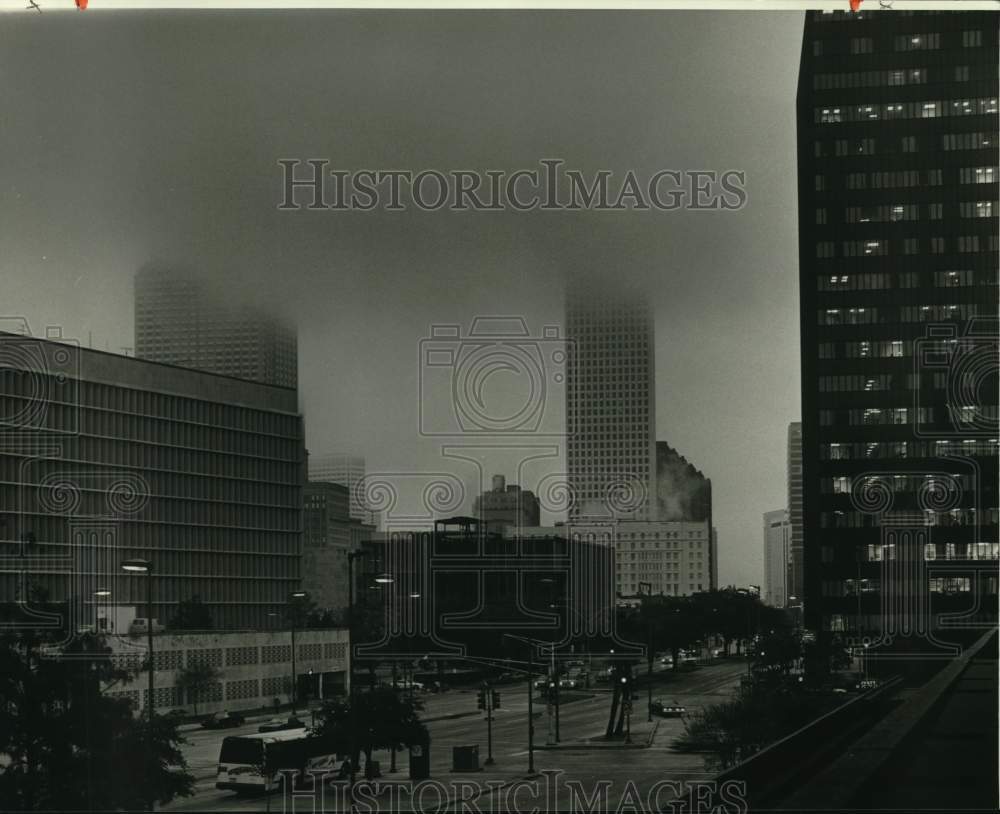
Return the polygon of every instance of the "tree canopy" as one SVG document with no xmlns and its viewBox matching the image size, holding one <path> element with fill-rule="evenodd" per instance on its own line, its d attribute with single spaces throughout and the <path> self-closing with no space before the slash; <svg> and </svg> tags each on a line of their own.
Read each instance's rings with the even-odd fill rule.
<svg viewBox="0 0 1000 814">
<path fill-rule="evenodd" d="M 102 687 L 130 676 L 115 666 L 102 639 L 89 635 L 75 638 L 67 647 L 54 647 L 54 637 L 44 637 L 28 630 L 0 635 L 0 753 L 6 757 L 0 766 L 0 811 L 143 810 L 150 794 L 162 804 L 192 793 L 194 780 L 179 749 L 182 739 L 173 716 L 154 716 L 152 723 L 153 760 L 147 765 L 147 718 L 136 718 L 128 701 L 103 695 Z"/>
</svg>

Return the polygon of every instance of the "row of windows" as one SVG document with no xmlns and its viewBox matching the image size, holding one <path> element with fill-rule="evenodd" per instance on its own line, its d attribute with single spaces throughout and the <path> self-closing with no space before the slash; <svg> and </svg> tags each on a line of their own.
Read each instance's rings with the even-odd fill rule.
<svg viewBox="0 0 1000 814">
<path fill-rule="evenodd" d="M 823 359 L 852 358 L 899 358 L 912 356 L 915 342 L 911 340 L 863 340 L 840 343 L 820 343 L 818 347 L 818 358 Z M 966 341 L 955 339 L 943 339 L 939 340 L 921 339 L 916 342 L 921 347 L 921 352 L 927 354 L 924 358 L 929 360 L 933 357 L 950 360 L 953 365 L 959 355 L 981 353 L 984 347 L 982 339 L 971 339 Z"/>
<path fill-rule="evenodd" d="M 919 101 L 887 103 L 875 103 L 847 106 L 818 107 L 814 109 L 814 123 L 823 124 L 888 120 L 920 119 L 967 115 L 984 115 L 995 114 L 999 111 L 997 97 L 978 97 L 969 99 Z"/>
<path fill-rule="evenodd" d="M 952 475 L 947 478 L 932 474 L 898 474 L 875 478 L 868 476 L 857 477 L 847 476 L 826 477 L 820 479 L 821 492 L 825 494 L 851 494 L 856 480 L 858 488 L 866 491 L 884 486 L 892 492 L 908 492 L 929 491 L 954 493 L 959 490 L 966 492 L 972 489 L 974 485 L 972 476 L 962 474 Z"/>
<path fill-rule="evenodd" d="M 909 408 L 905 407 L 892 407 L 882 408 L 870 407 L 847 410 L 848 424 L 854 426 L 926 424 L 933 424 L 935 416 L 934 407 Z M 997 407 L 990 405 L 965 405 L 959 406 L 948 404 L 948 419 L 964 425 L 977 421 L 988 421 L 997 419 Z M 821 409 L 819 413 L 819 426 L 830 426 L 840 423 L 839 419 L 843 412 L 830 409 Z"/>
<path fill-rule="evenodd" d="M 841 40 L 812 40 L 812 56 L 835 55 L 843 53 L 845 44 L 848 52 L 853 55 L 870 54 L 887 50 L 889 45 L 888 39 L 883 44 L 880 40 L 878 49 L 873 37 L 851 37 L 845 42 Z M 915 51 L 938 50 L 942 48 L 942 36 L 940 32 L 904 34 L 892 36 L 891 50 L 898 53 Z M 981 47 L 983 42 L 981 29 L 961 31 L 961 37 L 955 36 L 952 42 L 946 37 L 945 44 L 964 48 Z"/>
<path fill-rule="evenodd" d="M 1000 238 L 996 235 L 990 234 L 986 240 L 980 240 L 980 235 L 964 235 L 953 238 L 938 237 L 922 238 L 906 238 L 897 241 L 881 238 L 847 241 L 842 241 L 840 257 L 875 257 L 891 255 L 891 244 L 895 242 L 902 255 L 914 255 L 923 253 L 922 249 L 929 248 L 931 254 L 964 253 L 974 253 L 984 250 L 995 252 L 1000 244 Z M 815 246 L 817 259 L 829 259 L 837 257 L 835 241 L 818 241 Z M 984 202 L 984 209 L 992 215 L 993 205 L 989 202 Z"/>
<path fill-rule="evenodd" d="M 294 438 L 300 434 L 300 417 L 293 414 L 274 412 L 174 395 L 135 389 L 77 379 L 73 375 L 77 357 L 73 354 L 58 355 L 60 348 L 50 352 L 48 343 L 23 343 L 18 340 L 5 340 L 5 348 L 8 352 L 8 365 L 21 363 L 24 369 L 5 367 L 0 373 L 0 390 L 7 394 L 23 396 L 44 404 L 63 402 L 74 408 L 78 406 L 100 411 L 135 415 L 172 422 L 185 422 L 214 428 Z M 62 373 L 72 374 L 61 378 Z"/>
<path fill-rule="evenodd" d="M 997 146 L 996 134 L 988 132 L 966 132 L 942 135 L 942 147 L 945 151 L 983 149 Z"/>
<path fill-rule="evenodd" d="M 905 135 L 896 140 L 882 139 L 877 141 L 873 138 L 839 139 L 834 141 L 834 156 L 839 157 L 848 157 L 878 155 L 894 155 L 898 153 L 917 153 L 921 143 L 927 143 L 928 139 L 921 141 L 916 135 Z M 944 151 L 989 149 L 997 144 L 995 134 L 976 132 L 974 133 L 956 133 L 946 134 L 941 137 L 940 146 Z M 814 157 L 819 158 L 830 157 L 828 141 L 814 141 Z"/>
<path fill-rule="evenodd" d="M 129 443 L 123 440 L 84 436 L 71 436 L 60 440 L 64 455 L 59 459 L 70 464 L 79 463 L 85 468 L 118 467 L 148 471 L 175 472 L 198 478 L 219 478 L 244 480 L 269 484 L 297 484 L 301 477 L 301 463 L 297 461 L 278 461 L 270 459 L 244 456 L 210 450 L 195 450 L 156 444 Z"/>
<path fill-rule="evenodd" d="M 153 443 L 263 457 L 280 460 L 296 460 L 300 455 L 301 439 L 298 433 L 285 437 L 250 431 L 235 430 L 198 423 L 152 418 L 144 416 L 39 399 L 37 394 L 19 394 L 2 391 L 0 395 L 0 415 L 10 418 L 4 423 L 42 431 L 66 432 L 121 439 L 134 443 Z"/>
<path fill-rule="evenodd" d="M 912 523 L 930 527 L 950 528 L 1000 525 L 1000 509 L 994 508 L 978 511 L 972 507 L 944 512 L 924 511 L 912 511 L 915 518 L 919 517 L 919 522 L 915 519 Z M 820 512 L 820 528 L 874 528 L 879 526 L 879 518 L 871 513 L 852 511 Z"/>
<path fill-rule="evenodd" d="M 929 73 L 927 68 L 895 69 L 813 74 L 813 90 L 847 89 L 873 87 L 922 85 L 928 82 Z M 966 65 L 949 66 L 950 70 L 932 73 L 930 78 L 932 82 L 970 81 L 970 66 Z"/>
<path fill-rule="evenodd" d="M 953 440 L 923 441 L 863 442 L 837 442 L 820 444 L 819 456 L 820 460 L 859 460 L 905 458 L 940 458 L 946 456 L 996 456 L 1000 450 L 997 439 L 957 439 Z"/>
<path fill-rule="evenodd" d="M 841 275 L 824 275 L 817 278 L 817 290 L 824 291 L 880 290 L 894 288 L 913 288 L 921 286 L 921 272 L 904 272 L 898 274 L 876 273 Z M 930 282 L 934 287 L 943 288 L 967 287 L 975 285 L 998 285 L 998 276 L 996 270 L 978 272 L 968 269 L 963 270 L 949 270 L 933 271 Z"/>
<path fill-rule="evenodd" d="M 961 376 L 938 370 L 933 372 L 897 374 L 826 376 L 819 377 L 817 382 L 818 392 L 876 392 L 893 389 L 916 390 L 922 388 L 937 390 L 948 388 L 960 392 L 975 392 L 978 383 L 976 377 L 978 373 L 965 371 Z"/>
<path fill-rule="evenodd" d="M 75 504 L 84 492 L 92 492 L 106 499 L 107 505 L 89 513 L 99 515 L 117 514 L 134 515 L 148 502 L 159 500 L 185 500 L 239 505 L 276 507 L 299 511 L 301 504 L 301 488 L 296 484 L 262 484 L 254 481 L 204 477 L 153 471 L 124 471 L 98 465 L 79 463 L 64 459 L 23 459 L 19 462 L 15 457 L 0 456 L 0 482 L 44 485 L 59 492 L 57 499 L 49 502 L 52 506 L 65 504 L 65 514 L 75 514 Z"/>
<path fill-rule="evenodd" d="M 819 309 L 817 313 L 817 324 L 821 326 L 832 326 L 874 324 L 916 323 L 933 321 L 966 320 L 976 316 L 994 314 L 996 309 L 986 304 L 968 303 L 954 304 L 914 305 L 900 307 L 894 316 L 886 316 L 884 310 L 880 318 L 879 308 L 869 307 L 837 308 Z"/>
<path fill-rule="evenodd" d="M 130 503 L 130 493 L 118 496 L 107 488 L 81 488 L 72 483 L 56 482 L 46 485 L 31 484 L 19 485 L 15 483 L 0 483 L 0 493 L 6 493 L 2 499 L 4 503 L 15 502 L 19 510 L 25 513 L 42 515 L 57 514 L 67 518 L 100 517 L 126 517 L 154 523 L 159 522 L 190 525 L 226 526 L 232 528 L 265 529 L 280 531 L 296 531 L 300 529 L 301 509 L 289 506 L 220 503 L 181 497 L 151 495 L 145 503 Z"/>
</svg>

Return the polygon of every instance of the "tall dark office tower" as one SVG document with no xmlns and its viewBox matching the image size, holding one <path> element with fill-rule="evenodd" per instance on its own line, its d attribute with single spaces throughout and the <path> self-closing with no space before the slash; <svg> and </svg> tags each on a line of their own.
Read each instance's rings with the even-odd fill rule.
<svg viewBox="0 0 1000 814">
<path fill-rule="evenodd" d="M 569 285 L 566 316 L 568 349 L 566 408 L 568 478 L 574 501 L 569 518 L 614 518 L 644 520 L 656 517 L 657 491 L 656 486 L 654 324 L 648 300 L 636 293 L 580 281 Z"/>
<path fill-rule="evenodd" d="M 920 639 L 933 648 L 942 610 L 964 613 L 964 627 L 995 620 L 997 584 L 997 261 L 998 15 L 992 12 L 813 13 L 806 20 L 798 93 L 798 134 L 801 302 L 803 498 L 806 625 L 853 639 L 858 631 L 878 642 Z"/>
<path fill-rule="evenodd" d="M 263 310 L 241 300 L 235 292 L 224 293 L 211 290 L 204 281 L 186 272 L 149 266 L 139 270 L 135 278 L 135 355 L 139 358 L 285 387 L 297 387 L 297 337 L 295 328 Z"/>
</svg>

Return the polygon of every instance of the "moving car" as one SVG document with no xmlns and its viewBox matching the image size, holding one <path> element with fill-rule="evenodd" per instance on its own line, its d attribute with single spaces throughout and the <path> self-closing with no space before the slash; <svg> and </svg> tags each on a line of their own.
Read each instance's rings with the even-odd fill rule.
<svg viewBox="0 0 1000 814">
<path fill-rule="evenodd" d="M 675 702 L 666 705 L 662 700 L 654 700 L 651 704 L 651 710 L 653 714 L 668 718 L 676 718 L 683 717 L 686 713 L 686 708 L 675 701 Z"/>
<path fill-rule="evenodd" d="M 305 724 L 299 719 L 291 715 L 288 719 L 280 718 L 273 718 L 258 727 L 258 733 L 264 733 L 295 729 L 305 728 Z"/>
<path fill-rule="evenodd" d="M 220 712 L 207 716 L 201 723 L 202 727 L 208 729 L 220 729 L 237 727 L 242 726 L 245 722 L 244 717 L 238 713 L 234 712 Z"/>
</svg>

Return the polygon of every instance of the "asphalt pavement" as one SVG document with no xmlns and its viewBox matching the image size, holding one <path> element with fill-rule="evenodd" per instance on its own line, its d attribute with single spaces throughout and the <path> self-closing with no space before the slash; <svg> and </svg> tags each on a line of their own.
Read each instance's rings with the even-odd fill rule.
<svg viewBox="0 0 1000 814">
<path fill-rule="evenodd" d="M 711 779 L 714 773 L 705 771 L 701 756 L 673 752 L 669 745 L 683 730 L 682 719 L 646 719 L 646 689 L 639 686 L 631 718 L 631 744 L 603 741 L 610 705 L 610 692 L 605 688 L 593 690 L 591 695 L 560 707 L 560 740 L 556 744 L 547 706 L 535 697 L 534 775 L 529 774 L 527 739 L 527 683 L 501 686 L 502 707 L 493 714 L 493 764 L 476 773 L 452 773 L 452 747 L 478 745 L 481 765 L 487 759 L 487 722 L 476 706 L 476 688 L 422 696 L 424 707 L 421 716 L 430 731 L 431 782 L 418 785 L 408 781 L 409 755 L 405 751 L 397 754 L 396 771 L 391 773 L 389 752 L 374 753 L 382 772 L 381 795 L 367 794 L 358 810 L 462 810 L 462 798 L 483 810 L 568 810 L 587 806 L 586 799 L 598 799 L 598 810 L 637 800 L 639 810 L 654 810 L 653 803 L 661 807 L 676 789 L 668 784 Z M 254 733 L 260 721 L 249 721 L 242 728 L 220 731 L 188 730 L 183 751 L 196 781 L 196 795 L 170 803 L 166 811 L 280 811 L 283 802 L 279 793 L 264 797 L 243 797 L 214 788 L 220 742 L 225 735 Z M 746 669 L 744 661 L 712 662 L 693 672 L 680 672 L 654 690 L 654 699 L 683 704 L 690 713 L 700 707 L 728 699 Z M 347 810 L 341 789 L 325 789 L 322 810 Z M 295 802 L 296 809 L 312 808 L 307 792 Z M 648 800 L 651 790 L 659 796 Z"/>
</svg>

